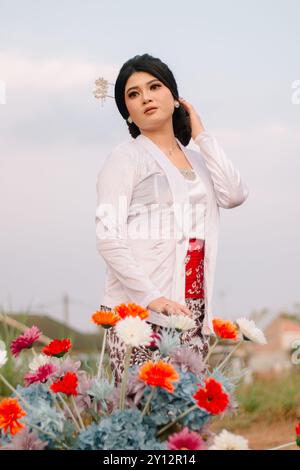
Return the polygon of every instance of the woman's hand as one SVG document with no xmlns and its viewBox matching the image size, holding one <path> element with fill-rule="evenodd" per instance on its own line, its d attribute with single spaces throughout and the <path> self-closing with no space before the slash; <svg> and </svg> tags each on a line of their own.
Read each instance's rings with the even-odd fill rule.
<svg viewBox="0 0 300 470">
<path fill-rule="evenodd" d="M 147 308 L 156 311 L 160 313 L 165 313 L 166 315 L 177 314 L 186 315 L 190 317 L 192 316 L 192 314 L 190 310 L 185 306 L 180 304 L 180 303 L 173 301 L 162 296 L 154 300 L 148 304 Z"/>
<path fill-rule="evenodd" d="M 193 106 L 183 98 L 179 98 L 179 102 L 185 109 L 188 113 L 190 118 L 190 122 L 192 134 L 192 138 L 194 139 L 203 131 L 205 131 L 205 129 L 199 115 L 197 113 Z"/>
</svg>

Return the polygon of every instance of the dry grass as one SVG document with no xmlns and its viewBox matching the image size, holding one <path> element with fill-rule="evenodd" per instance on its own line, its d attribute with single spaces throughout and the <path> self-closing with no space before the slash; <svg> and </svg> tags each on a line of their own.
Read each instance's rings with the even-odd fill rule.
<svg viewBox="0 0 300 470">
<path fill-rule="evenodd" d="M 214 417 L 211 429 L 215 432 L 219 432 L 224 429 L 243 436 L 248 439 L 250 448 L 258 450 L 265 449 L 278 446 L 295 440 L 295 425 L 300 421 L 300 372 L 298 368 L 293 368 L 290 372 L 280 375 L 263 375 L 257 376 L 252 384 L 244 385 L 240 385 L 236 391 L 236 397 L 239 405 L 239 409 L 237 415 L 224 415 L 224 418 Z M 296 444 L 287 448 L 286 450 L 299 450 Z"/>
<path fill-rule="evenodd" d="M 278 446 L 282 444 L 291 442 L 296 439 L 294 430 L 295 426 L 295 421 L 280 421 L 269 424 L 267 424 L 263 421 L 254 423 L 247 427 L 236 427 L 233 425 L 230 430 L 230 426 L 226 426 L 220 421 L 215 421 L 211 427 L 211 431 L 218 432 L 224 428 L 244 437 L 248 439 L 250 449 L 255 450 L 262 450 Z M 294 445 L 282 450 L 300 450 L 295 443 Z"/>
</svg>

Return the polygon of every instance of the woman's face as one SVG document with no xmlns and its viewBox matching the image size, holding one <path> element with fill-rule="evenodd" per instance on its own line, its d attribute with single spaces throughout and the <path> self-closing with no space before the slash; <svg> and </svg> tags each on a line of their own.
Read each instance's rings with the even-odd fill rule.
<svg viewBox="0 0 300 470">
<path fill-rule="evenodd" d="M 166 123 L 166 121 L 171 120 L 174 110 L 174 98 L 169 88 L 167 87 L 159 80 L 152 75 L 146 72 L 135 72 L 128 78 L 125 88 L 125 101 L 129 114 L 131 117 L 133 122 L 138 126 L 140 130 L 154 130 L 159 128 Z M 151 106 L 158 108 L 153 112 L 145 113 L 145 110 Z"/>
</svg>

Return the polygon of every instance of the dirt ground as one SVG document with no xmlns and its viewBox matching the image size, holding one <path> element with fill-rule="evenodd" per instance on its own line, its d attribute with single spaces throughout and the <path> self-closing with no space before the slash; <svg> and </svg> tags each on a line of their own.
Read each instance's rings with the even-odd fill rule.
<svg viewBox="0 0 300 470">
<path fill-rule="evenodd" d="M 253 450 L 262 450 L 278 446 L 282 444 L 292 442 L 295 438 L 295 421 L 288 422 L 287 421 L 268 424 L 262 422 L 254 423 L 247 428 L 237 428 L 229 431 L 240 435 L 248 439 L 249 447 Z M 214 424 L 211 428 L 214 432 L 219 432 L 225 427 L 219 422 Z M 298 446 L 295 444 L 283 450 L 300 450 Z"/>
</svg>

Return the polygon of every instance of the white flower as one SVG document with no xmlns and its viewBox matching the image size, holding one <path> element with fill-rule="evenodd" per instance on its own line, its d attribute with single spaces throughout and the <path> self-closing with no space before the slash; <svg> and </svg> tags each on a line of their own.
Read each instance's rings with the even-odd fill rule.
<svg viewBox="0 0 300 470">
<path fill-rule="evenodd" d="M 29 369 L 33 372 L 35 372 L 43 365 L 51 363 L 57 366 L 59 365 L 59 359 L 54 357 L 50 357 L 46 355 L 42 354 L 39 354 L 33 358 L 29 365 Z"/>
<path fill-rule="evenodd" d="M 167 317 L 166 327 L 169 328 L 173 328 L 184 331 L 193 328 L 197 327 L 196 326 L 195 320 L 185 315 L 182 315 L 174 314 Z"/>
<path fill-rule="evenodd" d="M 153 331 L 150 325 L 144 320 L 139 317 L 133 317 L 129 316 L 124 319 L 119 321 L 115 326 L 116 332 L 126 344 L 131 346 L 136 347 L 144 345 L 148 345 L 152 339 L 151 335 Z"/>
<path fill-rule="evenodd" d="M 208 448 L 208 450 L 249 450 L 248 444 L 248 440 L 242 436 L 231 433 L 224 429 L 219 435 L 215 436 L 213 445 Z"/>
<path fill-rule="evenodd" d="M 254 342 L 255 343 L 261 344 L 265 344 L 268 342 L 267 341 L 263 332 L 258 328 L 253 320 L 245 319 L 247 318 L 243 317 L 238 319 L 237 318 L 236 322 L 238 325 L 240 330 L 244 337 Z"/>
<path fill-rule="evenodd" d="M 5 343 L 2 341 L 0 341 L 0 369 L 6 363 L 8 359 L 7 354 Z"/>
</svg>

